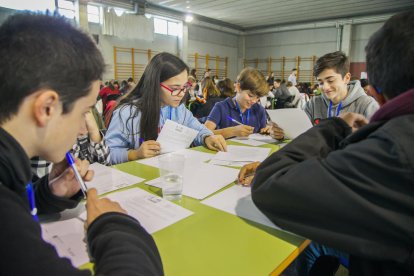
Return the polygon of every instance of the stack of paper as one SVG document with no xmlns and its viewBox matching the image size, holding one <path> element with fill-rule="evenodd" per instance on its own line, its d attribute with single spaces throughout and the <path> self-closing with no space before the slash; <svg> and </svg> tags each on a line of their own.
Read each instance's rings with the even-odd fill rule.
<svg viewBox="0 0 414 276">
<path fill-rule="evenodd" d="M 194 150 L 188 149 L 184 149 L 173 152 L 173 154 L 177 154 L 182 155 L 185 157 L 186 163 L 202 163 L 207 161 L 214 157 L 214 154 L 206 153 Z M 158 160 L 159 156 L 137 160 L 136 162 L 147 165 L 159 168 Z"/>
</svg>

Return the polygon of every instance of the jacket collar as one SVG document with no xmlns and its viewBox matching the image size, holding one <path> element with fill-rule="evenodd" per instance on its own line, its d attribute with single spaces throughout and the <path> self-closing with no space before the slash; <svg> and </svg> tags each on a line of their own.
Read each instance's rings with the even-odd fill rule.
<svg viewBox="0 0 414 276">
<path fill-rule="evenodd" d="M 2 128 L 0 126 L 0 181 L 4 185 L 12 190 L 21 192 L 24 188 L 26 184 L 30 181 L 31 177 L 30 161 L 26 153 L 19 143 L 7 132 Z"/>
<path fill-rule="evenodd" d="M 389 120 L 393 118 L 401 116 L 410 114 L 414 114 L 414 88 L 411 89 L 388 101 L 373 115 L 370 121 L 372 122 L 385 121 Z"/>
</svg>

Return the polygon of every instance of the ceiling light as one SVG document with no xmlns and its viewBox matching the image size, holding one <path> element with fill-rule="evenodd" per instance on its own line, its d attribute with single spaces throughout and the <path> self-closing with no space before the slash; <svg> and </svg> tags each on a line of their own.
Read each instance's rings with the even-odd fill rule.
<svg viewBox="0 0 414 276">
<path fill-rule="evenodd" d="M 152 18 L 152 14 L 146 13 L 144 14 L 147 19 L 151 19 Z"/>
<path fill-rule="evenodd" d="M 193 18 L 194 17 L 190 14 L 187 14 L 185 17 L 185 22 L 190 23 L 188 22 L 192 22 Z"/>
</svg>

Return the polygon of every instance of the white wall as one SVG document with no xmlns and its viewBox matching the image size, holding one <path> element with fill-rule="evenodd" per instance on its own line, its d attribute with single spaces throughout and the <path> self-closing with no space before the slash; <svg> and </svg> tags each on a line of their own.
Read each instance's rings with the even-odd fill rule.
<svg viewBox="0 0 414 276">
<path fill-rule="evenodd" d="M 213 57 L 217 56 L 224 57 L 228 57 L 228 77 L 233 79 L 237 76 L 238 50 L 238 36 L 233 34 L 228 33 L 193 25 L 188 25 L 188 54 L 193 55 L 197 53 L 201 55 L 208 55 Z M 215 61 L 210 61 L 208 68 L 215 69 Z M 192 60 L 187 63 L 191 68 L 195 66 Z M 206 64 L 203 60 L 201 64 Z M 220 69 L 224 68 L 220 65 Z"/>
<path fill-rule="evenodd" d="M 378 30 L 384 23 L 370 23 L 368 24 L 363 24 L 353 25 L 352 29 L 351 44 L 350 58 L 351 62 L 365 62 L 365 47 L 368 42 L 370 36 Z"/>
<path fill-rule="evenodd" d="M 155 34 L 154 41 L 123 39 L 117 37 L 102 35 L 100 29 L 100 25 L 89 23 L 89 32 L 92 34 L 99 34 L 99 43 L 98 45 L 104 57 L 107 67 L 103 77 L 104 80 L 108 80 L 114 78 L 114 46 L 120 47 L 140 49 L 149 49 L 160 52 L 164 51 L 169 52 L 175 54 L 178 52 L 177 45 L 177 37 L 163 35 L 159 35 Z M 139 63 L 143 64 L 147 63 L 147 58 L 145 54 L 138 54 L 135 59 L 135 63 Z M 130 60 L 117 60 L 120 62 L 130 62 Z"/>
</svg>

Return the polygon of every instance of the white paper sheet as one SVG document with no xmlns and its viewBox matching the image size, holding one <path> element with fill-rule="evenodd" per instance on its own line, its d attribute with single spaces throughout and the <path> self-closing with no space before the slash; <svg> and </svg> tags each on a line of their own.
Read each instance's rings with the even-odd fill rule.
<svg viewBox="0 0 414 276">
<path fill-rule="evenodd" d="M 157 141 L 161 146 L 161 154 L 175 151 L 187 148 L 189 147 L 199 132 L 170 120 L 167 120 L 158 136 Z"/>
<path fill-rule="evenodd" d="M 151 234 L 177 222 L 193 214 L 194 213 L 176 204 L 138 188 L 134 188 L 108 195 L 109 199 L 116 201 L 127 211 L 129 215 L 137 219 L 146 230 Z"/>
<path fill-rule="evenodd" d="M 53 245 L 56 249 L 60 257 L 66 257 L 70 259 L 73 266 L 77 267 L 86 263 L 89 262 L 89 257 L 87 251 L 87 246 L 84 240 L 85 235 L 84 222 L 76 218 L 73 218 L 68 220 L 41 224 L 42 232 L 43 239 L 47 242 Z"/>
<path fill-rule="evenodd" d="M 175 151 L 174 154 L 179 154 L 185 156 L 185 159 L 187 163 L 194 163 L 194 162 L 198 163 L 202 163 L 209 160 L 214 157 L 214 154 L 207 153 L 189 149 L 182 149 L 184 150 Z M 158 160 L 159 156 L 149 158 L 141 159 L 135 162 L 159 168 Z"/>
<path fill-rule="evenodd" d="M 284 131 L 286 138 L 291 139 L 295 138 L 306 131 L 312 127 L 312 124 L 309 118 L 303 110 L 299 108 L 283 108 L 285 109 L 267 110 L 267 111 L 272 121 L 278 124 Z"/>
<path fill-rule="evenodd" d="M 202 199 L 235 181 L 237 177 L 239 170 L 225 167 L 211 165 L 204 163 L 194 163 L 186 161 L 183 179 L 183 195 L 198 199 Z M 161 188 L 163 185 L 160 178 L 156 178 L 156 179 L 146 182 L 146 184 Z"/>
<path fill-rule="evenodd" d="M 182 207 L 150 193 L 138 188 L 133 188 L 126 191 L 122 191 L 108 196 L 111 200 L 117 201 L 127 211 L 129 215 L 137 219 L 146 230 L 151 234 L 175 223 L 193 214 L 194 213 Z M 85 241 L 85 237 L 84 222 L 86 218 L 86 212 L 82 212 L 78 217 L 67 220 L 41 224 L 43 239 L 55 246 L 60 257 L 66 257 L 70 259 L 73 265 L 77 267 L 89 262 L 89 258 Z"/>
<path fill-rule="evenodd" d="M 112 191 L 136 184 L 141 182 L 145 180 L 145 179 L 132 175 L 110 167 L 98 163 L 94 163 L 90 165 L 90 169 L 94 170 L 94 177 L 91 182 L 86 182 L 87 188 L 96 188 L 99 195 Z"/>
<path fill-rule="evenodd" d="M 201 202 L 202 203 L 209 206 L 246 219 L 271 227 L 271 228 L 280 229 L 280 228 L 273 224 L 254 204 L 251 197 L 251 190 L 249 187 L 245 187 L 237 185 L 235 185 Z"/>
<path fill-rule="evenodd" d="M 209 163 L 215 165 L 224 165 L 229 166 L 240 167 L 247 164 L 258 161 L 260 162 L 264 160 L 268 156 L 271 149 L 269 148 L 262 148 L 241 146 L 237 146 L 229 145 L 227 148 L 227 152 L 218 152 L 214 157 Z"/>
<path fill-rule="evenodd" d="M 278 143 L 279 141 L 273 138 L 269 135 L 265 135 L 258 133 L 254 133 L 246 137 L 235 137 L 229 140 L 240 143 L 253 146 L 259 146 L 264 145 L 270 143 Z"/>
</svg>

